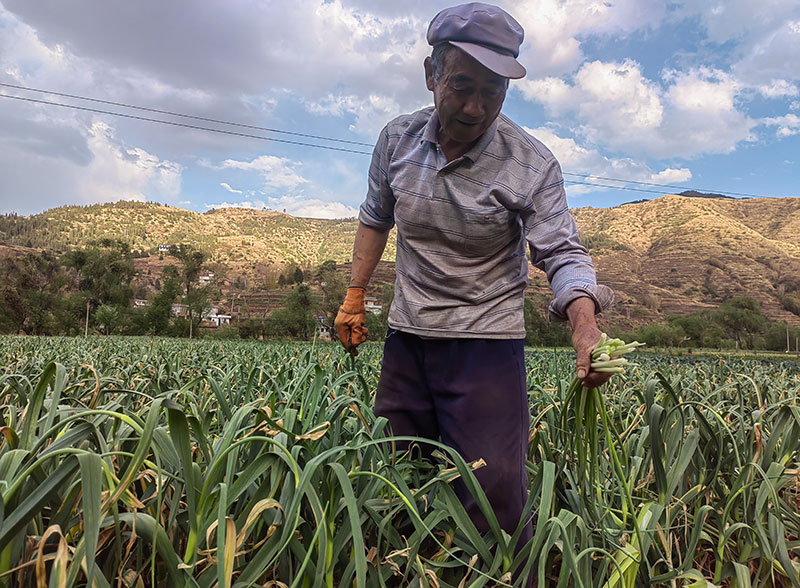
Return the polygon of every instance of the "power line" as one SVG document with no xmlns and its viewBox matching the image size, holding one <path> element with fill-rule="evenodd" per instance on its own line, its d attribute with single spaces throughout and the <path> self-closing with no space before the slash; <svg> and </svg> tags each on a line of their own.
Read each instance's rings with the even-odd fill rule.
<svg viewBox="0 0 800 588">
<path fill-rule="evenodd" d="M 140 116 L 124 113 L 98 109 L 0 93 L 0 97 L 65 108 L 169 125 L 184 128 L 207 131 L 216 133 L 334 151 L 366 155 L 371 155 L 370 152 L 282 139 L 251 134 Z M 372 147 L 369 143 L 360 142 L 256 126 L 139 106 L 94 98 L 4 83 L 0 82 L 0 86 L 111 105 L 220 124 L 329 141 Z M 613 178 L 588 174 L 562 171 L 563 176 L 573 176 L 591 180 L 593 179 L 673 189 L 692 190 L 700 192 L 714 192 L 726 195 L 760 198 L 764 196 L 748 193 L 696 188 L 618 178 Z M 650 190 L 625 186 L 620 186 L 572 180 L 565 180 L 566 183 L 629 191 L 663 194 L 664 191 Z"/>
<path fill-rule="evenodd" d="M 0 83 L 0 86 L 21 90 L 29 91 L 99 103 L 167 115 L 221 124 L 243 128 L 290 135 L 362 146 L 373 147 L 372 144 L 361 142 L 302 133 L 252 125 L 216 119 L 145 107 L 124 103 L 52 91 L 5 83 Z"/>
<path fill-rule="evenodd" d="M 597 178 L 599 180 L 620 182 L 668 188 L 674 188 L 684 190 L 691 190 L 699 192 L 715 192 L 715 190 L 707 189 L 695 188 L 673 185 L 656 183 L 626 179 L 614 178 L 599 176 L 592 174 L 586 174 L 566 172 L 562 172 L 562 175 L 574 176 L 589 179 Z M 718 192 L 725 195 L 734 195 L 755 198 L 759 198 L 763 196 L 746 193 L 741 193 L 728 191 Z M 619 188 L 616 186 L 602 186 L 610 188 Z M 575 181 L 571 183 L 582 183 Z M 589 184 L 592 185 L 600 185 L 598 184 Z"/>
<path fill-rule="evenodd" d="M 184 128 L 213 132 L 217 133 L 262 140 L 335 151 L 367 155 L 372 155 L 368 152 L 355 150 L 288 140 L 261 136 L 195 125 L 145 117 L 122 113 L 91 108 L 75 105 L 70 105 L 24 97 L 0 94 L 0 97 L 41 104 L 52 106 L 56 106 L 90 112 L 117 116 L 126 118 L 163 124 Z"/>
<path fill-rule="evenodd" d="M 628 191 L 632 191 L 652 193 L 664 195 L 664 191 L 650 190 L 641 188 L 627 187 L 622 187 L 596 183 L 573 181 L 575 180 L 565 180 L 565 184 L 575 185 L 574 184 L 615 189 L 623 190 Z M 576 173 L 571 175 L 577 175 Z"/>
</svg>

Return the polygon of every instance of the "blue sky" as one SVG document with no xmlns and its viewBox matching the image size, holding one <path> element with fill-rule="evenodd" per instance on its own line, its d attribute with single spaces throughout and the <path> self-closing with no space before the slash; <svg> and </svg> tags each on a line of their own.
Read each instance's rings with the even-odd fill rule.
<svg viewBox="0 0 800 588">
<path fill-rule="evenodd" d="M 267 208 L 301 216 L 328 218 L 353 216 L 364 196 L 369 156 L 187 129 L 19 100 L 8 96 L 70 104 L 366 152 L 387 120 L 433 103 L 424 85 L 422 62 L 430 50 L 423 37 L 430 18 L 452 2 L 412 0 L 235 0 L 201 4 L 187 0 L 114 3 L 101 0 L 0 0 L 0 82 L 281 130 L 365 143 L 354 145 L 204 123 L 0 86 L 0 211 L 33 214 L 56 206 L 128 199 L 159 202 L 201 212 L 225 206 Z M 767 196 L 800 196 L 800 7 L 798 0 L 762 0 L 755 11 L 752 0 L 509 0 L 498 3 L 522 23 L 527 36 L 519 59 L 530 72 L 525 80 L 512 82 L 503 112 L 544 142 L 562 162 L 570 207 L 604 207 L 688 189 Z"/>
</svg>

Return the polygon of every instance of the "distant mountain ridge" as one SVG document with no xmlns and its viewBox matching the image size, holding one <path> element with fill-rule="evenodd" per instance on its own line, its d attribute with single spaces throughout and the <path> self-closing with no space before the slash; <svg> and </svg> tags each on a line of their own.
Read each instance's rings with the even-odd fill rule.
<svg viewBox="0 0 800 588">
<path fill-rule="evenodd" d="M 669 195 L 652 200 L 605 209 L 587 207 L 573 210 L 583 241 L 594 257 L 599 280 L 615 288 L 618 304 L 609 319 L 634 324 L 657 319 L 668 313 L 685 313 L 716 307 L 722 300 L 735 295 L 748 295 L 759 300 L 768 317 L 800 325 L 800 317 L 785 309 L 782 300 L 787 293 L 800 291 L 800 198 L 731 199 L 726 197 Z M 116 238 L 128 242 L 133 250 L 158 261 L 158 245 L 191 242 L 210 253 L 211 260 L 228 268 L 228 276 L 250 276 L 265 264 L 295 264 L 310 268 L 330 258 L 340 264 L 350 260 L 357 223 L 355 219 L 320 220 L 294 217 L 278 212 L 237 208 L 220 209 L 201 213 L 149 203 L 122 202 L 113 204 L 60 207 L 29 217 L 6 215 L 0 218 L 0 243 L 57 250 L 80 246 L 98 238 Z M 547 285 L 540 271 L 533 270 L 530 293 L 547 296 Z M 392 234 L 383 259 L 392 263 L 397 248 Z"/>
<path fill-rule="evenodd" d="M 680 196 L 688 197 L 705 198 L 715 198 L 732 199 L 736 199 L 732 196 L 714 193 L 705 193 L 699 192 L 692 190 L 688 190 L 690 191 L 685 191 L 678 194 Z"/>
</svg>

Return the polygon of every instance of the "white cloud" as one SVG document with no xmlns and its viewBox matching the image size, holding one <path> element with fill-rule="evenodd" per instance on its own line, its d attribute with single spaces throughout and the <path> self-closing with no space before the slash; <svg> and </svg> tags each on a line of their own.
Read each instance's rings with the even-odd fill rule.
<svg viewBox="0 0 800 588">
<path fill-rule="evenodd" d="M 327 202 L 319 199 L 307 198 L 300 196 L 284 196 L 280 197 L 269 197 L 263 200 L 259 199 L 254 199 L 238 202 L 224 202 L 205 205 L 206 209 L 235 208 L 243 208 L 259 210 L 263 209 L 282 212 L 298 217 L 328 219 L 356 217 L 358 213 L 356 209 L 339 202 Z"/>
<path fill-rule="evenodd" d="M 768 83 L 773 79 L 800 80 L 800 60 L 796 59 L 800 51 L 800 4 L 795 0 L 760 0 L 756 8 L 752 0 L 727 0 L 710 2 L 706 0 L 679 0 L 680 10 L 676 13 L 680 18 L 693 19 L 697 18 L 707 34 L 707 40 L 718 45 L 727 44 L 734 58 L 731 70 L 744 84 L 755 86 Z"/>
<path fill-rule="evenodd" d="M 738 109 L 736 100 L 742 91 L 742 85 L 728 73 L 708 68 L 700 68 L 687 71 L 666 70 L 663 75 L 664 87 L 643 75 L 640 65 L 630 59 L 619 62 L 591 62 L 583 65 L 569 83 L 551 78 L 522 85 L 520 89 L 526 98 L 541 103 L 555 120 L 562 121 L 592 144 L 651 157 L 693 157 L 708 153 L 730 153 L 742 141 L 752 140 L 751 130 L 758 124 Z"/>
<path fill-rule="evenodd" d="M 86 18 L 86 9 L 70 1 L 42 4 L 16 0 L 5 0 L 0 10 L 7 20 L 27 30 L 37 53 L 36 62 L 46 58 L 37 54 L 58 51 L 77 63 L 71 69 L 80 83 L 57 84 L 60 79 L 68 80 L 67 72 L 40 77 L 51 86 L 81 88 L 92 94 L 100 83 L 106 95 L 119 93 L 140 102 L 173 102 L 171 110 L 205 111 L 202 115 L 225 119 L 233 104 L 250 106 L 254 116 L 275 108 L 276 95 L 265 95 L 265 90 L 310 102 L 323 100 L 329 94 L 350 100 L 349 112 L 358 116 L 353 131 L 370 134 L 378 123 L 369 117 L 385 118 L 386 112 L 399 115 L 429 98 L 422 79 L 422 62 L 430 49 L 425 40 L 427 21 L 433 13 L 428 5 L 415 12 L 381 10 L 380 2 L 360 7 L 346 0 L 299 0 L 257 4 L 238 2 L 204 5 L 202 9 L 188 10 L 181 4 L 144 0 L 133 5 L 92 2 L 91 18 Z M 17 42 L 9 53 L 19 70 Z M 27 78 L 36 78 L 36 72 L 26 72 Z"/>
<path fill-rule="evenodd" d="M 299 162 L 294 162 L 286 158 L 264 155 L 249 161 L 241 161 L 230 159 L 226 160 L 215 166 L 210 166 L 215 169 L 236 169 L 248 171 L 255 171 L 261 175 L 264 187 L 269 191 L 276 190 L 293 190 L 309 181 L 298 174 L 293 167 L 303 165 Z"/>
<path fill-rule="evenodd" d="M 249 200 L 237 202 L 229 202 L 225 201 L 211 204 L 206 204 L 203 206 L 207 209 L 235 208 L 256 209 L 265 209 L 269 208 L 264 200 L 252 199 L 254 200 Z"/>
<path fill-rule="evenodd" d="M 513 0 L 506 3 L 506 7 L 519 21 L 526 33 L 526 40 L 519 60 L 527 67 L 531 79 L 573 72 L 585 60 L 580 39 L 592 35 L 624 35 L 655 25 L 666 16 L 666 4 L 660 0 L 618 0 L 614 2 L 599 2 L 595 0 L 540 0 L 533 2 L 526 0 Z"/>
<path fill-rule="evenodd" d="M 679 15 L 685 18 L 698 17 L 712 42 L 721 44 L 733 40 L 744 41 L 750 38 L 762 35 L 764 31 L 771 30 L 783 23 L 791 22 L 792 16 L 798 14 L 798 7 L 795 0 L 761 0 L 758 6 L 758 10 L 754 10 L 753 0 L 719 0 L 710 2 L 706 0 L 679 0 L 675 3 L 683 7 Z"/>
<path fill-rule="evenodd" d="M 115 129 L 106 123 L 95 121 L 85 130 L 74 130 L 72 134 L 66 134 L 67 124 L 56 125 L 53 120 L 43 119 L 40 126 L 29 126 L 35 134 L 20 141 L 15 134 L 0 137 L 0 175 L 3 179 L 0 195 L 0 210 L 30 214 L 62 204 L 88 204 L 124 200 L 175 202 L 180 198 L 183 168 L 178 163 L 163 159 L 143 149 L 130 146 L 118 138 Z M 46 170 L 46 173 L 32 173 L 32 170 Z"/>
<path fill-rule="evenodd" d="M 777 138 L 784 138 L 800 134 L 800 116 L 793 114 L 788 114 L 781 117 L 767 118 L 763 120 L 764 124 L 777 127 L 776 134 Z"/>
<path fill-rule="evenodd" d="M 572 138 L 561 136 L 548 126 L 530 129 L 525 126 L 525 130 L 543 142 L 553 153 L 561 165 L 566 182 L 593 182 L 613 186 L 624 186 L 630 183 L 621 180 L 667 184 L 686 182 L 692 178 L 692 172 L 687 168 L 666 168 L 660 171 L 653 171 L 648 164 L 629 158 L 611 158 L 604 155 L 598 150 L 580 145 Z M 569 195 L 576 195 L 605 190 L 607 188 L 575 184 L 568 188 Z M 665 193 L 670 191 L 666 188 Z"/>
<path fill-rule="evenodd" d="M 350 130 L 363 137 L 371 139 L 376 138 L 380 131 L 387 122 L 408 110 L 415 110 L 424 106 L 428 102 L 422 101 L 404 109 L 398 102 L 391 98 L 376 94 L 372 94 L 364 98 L 354 95 L 347 95 L 330 93 L 320 99 L 306 102 L 306 109 L 313 114 L 320 115 L 330 115 L 340 117 L 346 114 L 354 115 L 355 119 L 354 123 L 349 126 Z"/>
<path fill-rule="evenodd" d="M 593 128 L 601 132 L 620 124 L 624 124 L 627 131 L 658 127 L 662 121 L 663 111 L 658 88 L 643 76 L 637 63 L 626 59 L 623 63 L 605 63 L 597 61 L 585 64 L 576 75 L 576 84 L 584 93 L 586 98 L 579 108 L 583 116 L 592 121 Z"/>
<path fill-rule="evenodd" d="M 519 90 L 527 101 L 542 103 L 553 116 L 560 116 L 576 108 L 579 102 L 579 94 L 562 79 L 554 77 L 548 77 L 541 79 L 526 79 L 515 82 L 512 88 Z"/>
<path fill-rule="evenodd" d="M 89 133 L 88 143 L 94 157 L 78 183 L 82 194 L 79 198 L 80 202 L 104 202 L 122 199 L 127 200 L 157 200 L 161 199 L 174 200 L 180 196 L 182 166 L 170 161 L 164 161 L 140 148 L 127 147 L 117 139 L 113 128 L 103 122 L 95 122 Z"/>
<path fill-rule="evenodd" d="M 779 79 L 775 80 L 771 80 L 768 84 L 763 84 L 758 86 L 759 93 L 766 98 L 778 98 L 799 96 L 800 92 L 798 86 L 783 79 Z"/>
<path fill-rule="evenodd" d="M 667 168 L 650 177 L 650 179 L 655 183 L 660 183 L 669 184 L 685 182 L 689 181 L 692 177 L 692 172 L 686 168 L 673 169 L 675 168 Z"/>
<path fill-rule="evenodd" d="M 294 216 L 313 218 L 321 218 L 326 219 L 356 217 L 359 211 L 352 207 L 339 202 L 327 202 L 317 199 L 312 199 L 295 196 L 284 196 L 276 198 L 268 198 L 267 201 L 271 209 L 285 211 Z"/>
<path fill-rule="evenodd" d="M 774 30 L 766 31 L 761 37 L 754 40 L 749 46 L 747 52 L 740 61 L 733 66 L 733 71 L 746 80 L 754 83 L 776 78 L 800 79 L 800 61 L 798 57 L 800 53 L 800 21 L 791 21 L 778 24 Z M 800 16 L 800 9 L 797 9 L 798 16 Z"/>
<path fill-rule="evenodd" d="M 668 89 L 668 100 L 679 110 L 690 112 L 714 113 L 723 112 L 730 112 L 735 109 L 734 100 L 741 86 L 735 78 L 724 72 L 707 68 L 702 68 L 686 72 L 679 72 L 672 70 L 664 71 L 664 78 L 674 84 Z"/>
<path fill-rule="evenodd" d="M 232 188 L 228 183 L 222 182 L 220 184 L 221 188 L 222 187 L 226 190 L 232 193 L 237 194 L 243 194 L 243 191 Z"/>
<path fill-rule="evenodd" d="M 431 51 L 424 38 L 429 19 L 449 0 L 280 0 L 264 3 L 234 0 L 187 11 L 183 4 L 145 0 L 136 3 L 66 0 L 0 0 L 0 80 L 255 125 L 335 135 L 348 130 L 371 142 L 388 119 L 432 102 L 422 78 L 422 60 Z M 759 122 L 747 115 L 748 101 L 758 95 L 800 110 L 800 4 L 795 0 L 763 0 L 755 11 L 750 0 L 497 0 L 525 26 L 526 39 L 520 59 L 529 69 L 529 77 L 513 85 L 526 100 L 542 104 L 555 122 L 603 169 L 637 169 L 630 158 L 694 158 L 707 153 L 730 153 L 752 136 L 758 124 L 774 126 L 780 138 L 795 133 L 791 121 Z M 100 192 L 175 198 L 185 171 L 174 163 L 195 164 L 193 153 L 201 153 L 227 172 L 207 187 L 219 194 L 217 183 L 243 201 L 251 192 L 230 187 L 245 185 L 241 172 L 257 172 L 265 192 L 299 197 L 313 193 L 323 211 L 333 210 L 325 202 L 350 202 L 351 195 L 363 190 L 363 169 L 348 163 L 361 179 L 325 181 L 311 162 L 302 167 L 294 160 L 315 161 L 315 154 L 297 155 L 288 147 L 271 142 L 275 150 L 255 154 L 237 137 L 106 118 L 43 107 L 0 109 L 0 200 L 31 189 L 54 206 L 79 186 L 83 198 L 100 198 Z M 668 69 L 662 78 L 653 77 L 661 55 L 626 60 L 653 34 L 653 47 L 662 48 L 659 26 L 665 22 L 685 30 L 690 41 L 663 45 Z M 587 54 L 619 41 L 616 61 L 587 60 Z M 114 120 L 112 137 L 93 137 L 97 120 Z M 532 126 L 540 124 L 538 108 L 523 120 Z M 673 174 L 669 168 L 640 174 Z M 311 121 L 297 106 L 320 117 Z M 53 180 L 35 172 L 46 167 Z M 714 66 L 699 68 L 707 56 Z"/>
</svg>

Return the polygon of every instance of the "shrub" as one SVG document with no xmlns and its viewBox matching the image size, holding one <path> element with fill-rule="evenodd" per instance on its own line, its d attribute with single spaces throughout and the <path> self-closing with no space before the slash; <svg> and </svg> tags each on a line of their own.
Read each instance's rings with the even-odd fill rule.
<svg viewBox="0 0 800 588">
<path fill-rule="evenodd" d="M 237 340 L 241 338 L 237 327 L 233 325 L 227 325 L 212 329 L 206 330 L 204 334 L 206 338 L 218 340 Z"/>
<path fill-rule="evenodd" d="M 785 309 L 791 312 L 796 315 L 800 316 L 800 296 L 793 294 L 786 294 L 780 299 Z"/>
</svg>

